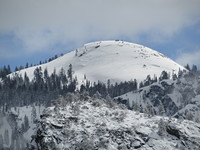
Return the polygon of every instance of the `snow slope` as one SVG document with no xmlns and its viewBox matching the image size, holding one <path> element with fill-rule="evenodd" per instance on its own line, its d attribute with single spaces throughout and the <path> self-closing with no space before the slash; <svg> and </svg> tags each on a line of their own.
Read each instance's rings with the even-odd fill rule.
<svg viewBox="0 0 200 150">
<path fill-rule="evenodd" d="M 159 77 L 163 70 L 172 73 L 172 72 L 177 73 L 179 69 L 185 69 L 183 67 L 173 61 L 162 54 L 156 51 L 141 45 L 131 43 L 122 41 L 99 41 L 101 42 L 96 42 L 85 44 L 84 46 L 64 55 L 64 56 L 58 58 L 48 63 L 40 65 L 43 71 L 47 67 L 49 74 L 53 73 L 55 68 L 58 74 L 62 67 L 66 72 L 68 70 L 69 64 L 72 64 L 74 72 L 77 77 L 80 85 L 84 80 L 84 75 L 86 75 L 87 79 L 93 82 L 99 80 L 105 83 L 109 78 L 113 82 L 128 81 L 126 80 L 136 79 L 139 81 L 143 81 L 149 73 L 153 78 L 154 74 Z M 23 76 L 26 71 L 30 79 L 32 79 L 35 68 L 40 66 L 37 66 L 22 70 L 19 73 Z"/>
</svg>

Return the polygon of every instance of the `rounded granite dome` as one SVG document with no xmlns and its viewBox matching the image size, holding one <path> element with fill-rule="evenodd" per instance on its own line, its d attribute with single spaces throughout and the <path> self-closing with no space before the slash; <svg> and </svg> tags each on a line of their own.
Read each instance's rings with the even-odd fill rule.
<svg viewBox="0 0 200 150">
<path fill-rule="evenodd" d="M 178 73 L 179 69 L 183 70 L 185 68 L 175 62 L 162 54 L 156 51 L 144 46 L 132 43 L 121 41 L 97 41 L 99 42 L 94 42 L 86 44 L 83 46 L 57 59 L 46 64 L 40 65 L 44 71 L 46 67 L 51 75 L 55 68 L 58 74 L 61 68 L 67 71 L 70 64 L 72 64 L 74 74 L 77 78 L 80 85 L 84 80 L 85 75 L 89 81 L 93 82 L 97 82 L 98 80 L 106 83 L 109 78 L 111 82 L 116 82 L 127 81 L 135 79 L 139 81 L 144 80 L 149 74 L 152 78 L 155 74 L 155 76 L 160 76 L 161 72 L 164 70 L 171 73 Z M 30 78 L 33 77 L 33 72 L 36 67 L 32 67 L 21 71 L 21 73 L 27 72 L 27 74 Z"/>
</svg>

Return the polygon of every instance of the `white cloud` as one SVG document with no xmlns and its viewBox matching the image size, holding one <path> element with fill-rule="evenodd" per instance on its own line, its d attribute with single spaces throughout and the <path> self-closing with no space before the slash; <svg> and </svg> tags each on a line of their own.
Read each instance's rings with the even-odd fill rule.
<svg viewBox="0 0 200 150">
<path fill-rule="evenodd" d="M 150 0 L 105 0 L 53 0 L 8 0 L 0 0 L 0 34 L 2 33 L 13 32 L 16 37 L 22 44 L 24 49 L 31 52 L 47 50 L 50 47 L 59 43 L 64 45 L 71 41 L 76 41 L 77 46 L 92 39 L 106 39 L 124 36 L 131 38 L 137 38 L 138 35 L 142 33 L 147 33 L 151 34 L 152 41 L 163 41 L 160 39 L 172 36 L 172 35 L 183 28 L 200 20 L 200 0 Z"/>
<path fill-rule="evenodd" d="M 177 62 L 182 65 L 184 66 L 188 64 L 191 66 L 193 65 L 193 64 L 198 66 L 199 69 L 200 67 L 200 50 L 197 51 L 184 53 L 183 53 L 176 58 L 176 62 Z"/>
</svg>

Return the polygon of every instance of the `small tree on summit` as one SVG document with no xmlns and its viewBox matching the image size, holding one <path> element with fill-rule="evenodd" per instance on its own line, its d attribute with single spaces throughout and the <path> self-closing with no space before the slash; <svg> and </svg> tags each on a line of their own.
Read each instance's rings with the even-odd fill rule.
<svg viewBox="0 0 200 150">
<path fill-rule="evenodd" d="M 186 69 L 190 71 L 191 70 L 189 65 L 188 63 L 185 67 Z"/>
<path fill-rule="evenodd" d="M 35 90 L 42 89 L 43 85 L 43 76 L 42 69 L 40 66 L 39 68 L 37 67 L 34 71 L 34 84 L 35 82 L 34 88 Z"/>
<path fill-rule="evenodd" d="M 195 72 L 197 72 L 197 66 L 195 65 L 192 66 L 192 71 Z"/>
</svg>

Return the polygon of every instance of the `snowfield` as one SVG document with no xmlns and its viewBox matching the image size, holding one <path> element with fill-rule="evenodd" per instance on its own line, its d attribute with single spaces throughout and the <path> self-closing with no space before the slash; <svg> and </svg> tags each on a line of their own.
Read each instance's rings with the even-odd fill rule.
<svg viewBox="0 0 200 150">
<path fill-rule="evenodd" d="M 92 98 L 89 97 L 85 94 L 78 95 L 70 94 L 65 98 L 61 98 L 55 102 L 54 106 L 47 108 L 43 113 L 39 128 L 35 136 L 35 140 L 38 144 L 38 148 L 52 150 L 50 149 L 80 150 L 96 149 L 97 150 L 125 150 L 129 149 L 148 150 L 159 150 L 163 149 L 168 150 L 181 150 L 183 149 L 200 150 L 200 125 L 191 121 L 182 120 L 178 120 L 174 118 L 161 117 L 157 116 L 152 116 L 134 111 L 128 110 L 122 105 L 117 105 L 111 99 L 106 100 L 102 99 L 98 94 Z"/>
<path fill-rule="evenodd" d="M 79 85 L 85 81 L 84 76 L 92 82 L 102 81 L 102 82 L 106 83 L 109 78 L 112 83 L 137 79 L 139 82 L 144 80 L 148 74 L 153 78 L 155 74 L 158 78 L 163 70 L 169 73 L 178 73 L 179 69 L 183 70 L 185 68 L 176 63 L 162 54 L 156 51 L 141 45 L 131 43 L 122 41 L 100 41 L 86 44 L 82 47 L 75 50 L 48 63 L 26 69 L 17 72 L 23 76 L 24 76 L 25 71 L 30 79 L 34 78 L 33 77 L 33 73 L 36 67 L 41 67 L 43 71 L 47 68 L 49 73 L 50 74 L 54 73 L 54 68 L 58 74 L 62 67 L 66 72 L 70 64 L 72 64 L 73 69 L 78 79 Z"/>
</svg>

